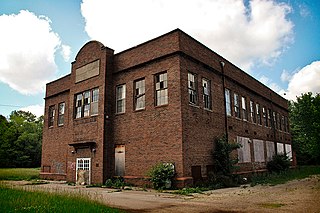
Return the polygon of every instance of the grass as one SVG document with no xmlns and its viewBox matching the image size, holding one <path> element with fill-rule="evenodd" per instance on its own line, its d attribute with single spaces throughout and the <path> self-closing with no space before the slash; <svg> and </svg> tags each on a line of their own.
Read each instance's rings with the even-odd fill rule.
<svg viewBox="0 0 320 213">
<path fill-rule="evenodd" d="M 113 212 L 123 212 L 123 211 L 116 209 L 108 207 L 95 201 L 89 200 L 85 198 L 79 196 L 71 195 L 61 195 L 49 193 L 41 192 L 31 192 L 17 189 L 9 188 L 5 186 L 0 184 L 0 212 Z"/>
<path fill-rule="evenodd" d="M 30 180 L 39 179 L 40 168 L 0 168 L 0 180 Z"/>
<path fill-rule="evenodd" d="M 308 177 L 311 175 L 315 175 L 320 174 L 320 166 L 301 166 L 296 169 L 294 169 L 284 172 L 277 174 L 276 173 L 272 174 L 253 176 L 251 182 L 251 186 L 253 186 L 259 184 L 268 184 L 273 185 L 282 184 L 287 182 L 291 180 L 299 179 L 303 179 Z"/>
</svg>

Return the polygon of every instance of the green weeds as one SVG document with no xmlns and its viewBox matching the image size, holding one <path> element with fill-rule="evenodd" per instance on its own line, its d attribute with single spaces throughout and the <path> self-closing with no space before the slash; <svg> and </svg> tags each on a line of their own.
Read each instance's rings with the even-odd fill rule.
<svg viewBox="0 0 320 213">
<path fill-rule="evenodd" d="M 0 180 L 30 180 L 39 179 L 40 168 L 0 168 Z"/>
</svg>

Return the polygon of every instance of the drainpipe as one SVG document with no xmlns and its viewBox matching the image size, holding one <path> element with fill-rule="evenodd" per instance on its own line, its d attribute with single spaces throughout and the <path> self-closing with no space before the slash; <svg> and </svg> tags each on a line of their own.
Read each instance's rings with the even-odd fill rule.
<svg viewBox="0 0 320 213">
<path fill-rule="evenodd" d="M 225 87 L 225 77 L 224 70 L 225 62 L 221 61 L 220 62 L 222 75 L 223 85 L 222 84 L 223 88 L 223 101 L 224 107 L 225 123 L 225 133 L 227 141 L 229 141 L 228 132 L 228 120 L 227 111 L 226 104 Z"/>
</svg>

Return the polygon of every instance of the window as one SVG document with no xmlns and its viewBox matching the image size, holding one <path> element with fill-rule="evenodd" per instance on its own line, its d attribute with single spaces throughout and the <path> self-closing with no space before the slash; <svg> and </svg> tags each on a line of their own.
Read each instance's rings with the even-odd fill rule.
<svg viewBox="0 0 320 213">
<path fill-rule="evenodd" d="M 264 122 L 264 124 L 267 128 L 268 124 L 268 121 L 266 108 L 264 107 L 262 107 L 262 114 Z"/>
<path fill-rule="evenodd" d="M 261 120 L 260 107 L 260 106 L 257 102 L 256 107 L 256 112 L 257 122 L 260 126 L 262 124 Z"/>
<path fill-rule="evenodd" d="M 58 109 L 58 126 L 62 126 L 64 123 L 64 119 L 65 107 L 65 103 L 63 102 L 64 103 L 60 103 Z"/>
<path fill-rule="evenodd" d="M 193 104 L 197 104 L 197 93 L 196 76 L 194 74 L 190 73 L 188 73 L 188 85 L 189 99 L 189 103 Z"/>
<path fill-rule="evenodd" d="M 242 97 L 242 114 L 243 120 L 247 121 L 248 119 L 247 107 L 246 98 L 244 97 Z"/>
<path fill-rule="evenodd" d="M 120 85 L 116 87 L 116 113 L 124 113 L 125 111 L 125 103 L 126 89 L 126 85 L 124 84 L 122 85 Z"/>
<path fill-rule="evenodd" d="M 284 120 L 284 130 L 285 132 L 289 132 L 288 121 L 288 119 L 285 115 Z"/>
<path fill-rule="evenodd" d="M 92 95 L 91 110 L 91 115 L 96 115 L 98 114 L 98 110 L 99 94 L 99 89 L 97 88 L 92 90 Z"/>
<path fill-rule="evenodd" d="M 240 118 L 239 103 L 239 97 L 237 93 L 234 93 L 234 109 L 235 117 Z"/>
<path fill-rule="evenodd" d="M 135 110 L 145 109 L 145 79 L 141 79 L 134 82 L 135 92 L 135 98 L 134 96 L 135 104 Z"/>
<path fill-rule="evenodd" d="M 284 120 L 284 116 L 281 116 L 281 119 L 280 130 L 285 130 L 285 125 L 284 122 L 285 124 Z"/>
<path fill-rule="evenodd" d="M 267 114 L 268 120 L 268 126 L 271 127 L 272 125 L 272 118 L 271 120 L 272 113 L 271 109 L 268 109 L 268 116 Z"/>
<path fill-rule="evenodd" d="M 207 109 L 211 110 L 212 109 L 211 98 L 211 86 L 210 81 L 206 79 L 202 79 L 203 96 L 204 108 Z"/>
<path fill-rule="evenodd" d="M 54 123 L 55 111 L 55 106 L 53 105 L 49 107 L 49 114 L 48 125 L 49 127 L 53 127 Z"/>
<path fill-rule="evenodd" d="M 252 101 L 250 101 L 250 113 L 251 121 L 252 123 L 256 123 L 256 119 L 254 106 L 254 102 Z"/>
<path fill-rule="evenodd" d="M 226 107 L 226 114 L 229 116 L 231 116 L 231 104 L 230 91 L 229 89 L 225 89 L 225 93 Z"/>
<path fill-rule="evenodd" d="M 276 116 L 276 112 L 273 112 L 273 126 L 276 130 L 277 126 L 277 125 L 276 122 L 277 124 Z"/>
<path fill-rule="evenodd" d="M 85 91 L 81 93 L 75 95 L 75 118 L 79 118 L 86 117 L 99 114 L 98 113 L 98 105 L 99 93 L 99 89 L 97 88 L 94 89 Z"/>
<path fill-rule="evenodd" d="M 156 99 L 155 97 L 156 104 L 154 105 L 159 106 L 168 104 L 168 92 L 167 77 L 167 73 L 161 73 L 156 75 L 155 76 L 155 87 Z"/>
</svg>

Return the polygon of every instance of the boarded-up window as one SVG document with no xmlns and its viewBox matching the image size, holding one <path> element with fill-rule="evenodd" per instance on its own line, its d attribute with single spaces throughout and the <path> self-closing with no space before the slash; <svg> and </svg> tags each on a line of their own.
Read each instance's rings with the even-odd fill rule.
<svg viewBox="0 0 320 213">
<path fill-rule="evenodd" d="M 282 143 L 277 143 L 277 154 L 284 154 L 284 144 Z"/>
<path fill-rule="evenodd" d="M 238 136 L 237 139 L 237 143 L 241 144 L 241 146 L 238 150 L 238 155 L 239 163 L 251 162 L 251 156 L 250 147 L 249 138 L 241 137 Z"/>
<path fill-rule="evenodd" d="M 285 144 L 285 150 L 286 154 L 290 160 L 291 162 L 292 160 L 292 151 L 291 144 Z"/>
<path fill-rule="evenodd" d="M 259 140 L 255 139 L 253 140 L 254 152 L 254 156 L 255 162 L 265 162 L 265 157 L 264 144 L 263 140 Z"/>
<path fill-rule="evenodd" d="M 75 81 L 76 83 L 90 78 L 95 76 L 99 75 L 99 70 L 100 60 L 96 60 L 98 61 L 95 61 L 79 68 L 77 69 L 76 70 L 76 79 Z"/>
<path fill-rule="evenodd" d="M 125 172 L 125 145 L 116 145 L 115 150 L 115 176 L 124 176 Z"/>
<path fill-rule="evenodd" d="M 270 141 L 266 141 L 266 145 L 267 157 L 267 161 L 271 161 L 273 156 L 275 155 L 275 146 L 274 142 Z"/>
</svg>

